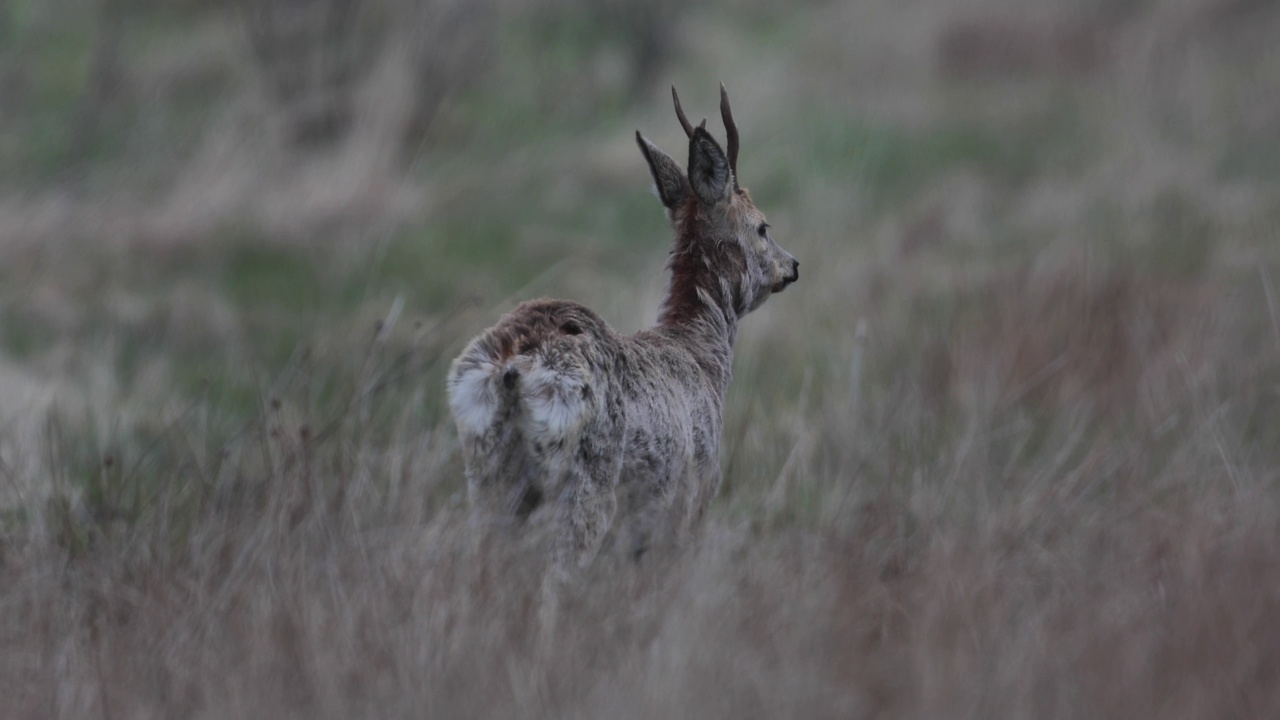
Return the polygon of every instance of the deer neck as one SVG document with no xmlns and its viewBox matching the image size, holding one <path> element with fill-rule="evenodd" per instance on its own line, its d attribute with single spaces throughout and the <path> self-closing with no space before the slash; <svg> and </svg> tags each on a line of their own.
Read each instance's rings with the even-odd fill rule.
<svg viewBox="0 0 1280 720">
<path fill-rule="evenodd" d="M 719 381 L 723 390 L 727 385 L 732 363 L 732 353 L 739 318 L 733 288 L 711 255 L 715 240 L 707 235 L 695 232 L 695 222 L 682 223 L 688 231 L 678 234 L 669 262 L 670 278 L 665 297 L 660 310 L 658 324 L 661 329 L 687 346 L 711 377 Z"/>
</svg>

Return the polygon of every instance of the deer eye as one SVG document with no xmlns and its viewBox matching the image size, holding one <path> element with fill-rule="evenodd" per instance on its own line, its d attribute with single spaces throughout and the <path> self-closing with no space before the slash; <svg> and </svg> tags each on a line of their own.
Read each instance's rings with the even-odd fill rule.
<svg viewBox="0 0 1280 720">
<path fill-rule="evenodd" d="M 758 235 L 763 238 L 767 236 L 767 231 L 769 227 L 770 227 L 768 223 L 761 223 L 757 228 Z"/>
</svg>

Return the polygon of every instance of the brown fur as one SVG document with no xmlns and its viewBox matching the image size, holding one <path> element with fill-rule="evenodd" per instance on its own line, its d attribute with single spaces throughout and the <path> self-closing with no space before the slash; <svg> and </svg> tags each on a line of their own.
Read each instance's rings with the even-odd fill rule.
<svg viewBox="0 0 1280 720">
<path fill-rule="evenodd" d="M 666 325 L 688 322 L 696 316 L 703 306 L 697 295 L 704 269 L 702 256 L 694 247 L 697 241 L 697 201 L 690 197 L 683 208 L 676 213 L 678 219 L 675 243 L 667 266 L 671 275 L 668 290 L 659 315 L 659 323 Z"/>
<path fill-rule="evenodd" d="M 493 339 L 496 346 L 495 359 L 505 360 L 517 355 L 526 355 L 552 337 L 567 335 L 571 336 L 582 334 L 585 317 L 554 301 L 544 300 L 525 304 L 523 312 L 507 316 L 512 322 L 495 327 Z"/>
<path fill-rule="evenodd" d="M 628 337 L 617 334 L 592 310 L 571 301 L 537 300 L 523 303 L 481 335 L 455 360 L 449 376 L 450 403 L 464 448 L 471 501 L 481 517 L 502 520 L 548 515 L 556 527 L 555 554 L 561 565 L 586 562 L 612 529 L 621 545 L 639 553 L 654 543 L 671 540 L 696 525 L 720 485 L 719 446 L 723 400 L 731 374 L 733 344 L 739 319 L 798 277 L 798 263 L 769 238 L 763 216 L 733 176 L 731 163 L 703 127 L 690 131 L 689 173 L 637 133 L 637 139 L 674 228 L 675 239 L 668 265 L 672 276 L 656 327 Z"/>
</svg>

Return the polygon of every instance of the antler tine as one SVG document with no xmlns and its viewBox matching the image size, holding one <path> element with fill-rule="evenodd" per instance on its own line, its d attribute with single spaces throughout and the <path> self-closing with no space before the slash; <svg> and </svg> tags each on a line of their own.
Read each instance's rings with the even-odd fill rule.
<svg viewBox="0 0 1280 720">
<path fill-rule="evenodd" d="M 737 163 L 739 147 L 739 134 L 732 115 L 726 89 L 722 81 L 720 86 L 721 98 L 720 108 L 723 122 L 725 126 L 727 138 L 727 151 L 729 163 L 734 176 L 735 189 L 738 188 L 738 176 Z"/>
<path fill-rule="evenodd" d="M 692 138 L 694 132 L 694 128 L 688 120 L 682 108 L 675 86 L 673 84 L 672 89 L 672 95 L 674 103 L 675 111 L 683 129 L 688 137 Z"/>
</svg>

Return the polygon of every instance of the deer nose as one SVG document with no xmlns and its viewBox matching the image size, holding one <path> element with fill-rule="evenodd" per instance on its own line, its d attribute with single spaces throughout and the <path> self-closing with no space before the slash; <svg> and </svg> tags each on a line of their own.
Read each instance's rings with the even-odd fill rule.
<svg viewBox="0 0 1280 720">
<path fill-rule="evenodd" d="M 799 276 L 798 270 L 799 264 L 798 260 L 794 259 L 792 261 L 792 276 L 790 279 L 791 283 L 797 281 Z"/>
</svg>

